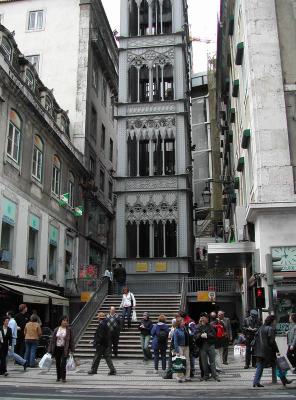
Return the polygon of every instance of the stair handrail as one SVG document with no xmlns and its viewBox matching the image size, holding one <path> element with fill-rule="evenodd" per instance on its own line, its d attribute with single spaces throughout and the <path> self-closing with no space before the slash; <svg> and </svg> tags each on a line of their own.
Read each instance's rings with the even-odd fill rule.
<svg viewBox="0 0 296 400">
<path fill-rule="evenodd" d="M 181 285 L 181 289 L 180 304 L 180 308 L 179 306 L 180 311 L 185 311 L 186 307 L 187 289 L 187 277 L 183 277 Z"/>
<path fill-rule="evenodd" d="M 75 344 L 77 344 L 82 334 L 87 326 L 91 320 L 108 293 L 108 279 L 101 279 L 98 287 L 90 299 L 83 307 L 72 322 L 71 327 L 74 336 L 74 340 Z"/>
</svg>

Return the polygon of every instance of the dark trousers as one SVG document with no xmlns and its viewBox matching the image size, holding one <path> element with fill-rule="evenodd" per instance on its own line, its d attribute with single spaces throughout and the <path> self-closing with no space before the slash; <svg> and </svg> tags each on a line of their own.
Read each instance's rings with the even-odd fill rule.
<svg viewBox="0 0 296 400">
<path fill-rule="evenodd" d="M 96 349 L 96 352 L 93 361 L 91 369 L 92 372 L 97 373 L 97 372 L 101 359 L 104 358 L 109 368 L 110 372 L 115 372 L 115 368 L 112 361 L 111 356 L 111 348 L 109 347 L 98 346 Z"/>
<path fill-rule="evenodd" d="M 228 339 L 223 346 L 222 361 L 224 363 L 226 363 L 228 359 L 228 346 L 229 344 Z"/>
<path fill-rule="evenodd" d="M 252 353 L 252 348 L 251 343 L 253 339 L 254 338 L 246 338 L 246 348 L 245 361 L 245 365 L 249 367 L 251 363 Z"/>
<path fill-rule="evenodd" d="M 0 374 L 3 374 L 7 372 L 7 351 L 5 350 L 0 350 Z"/>
<path fill-rule="evenodd" d="M 116 357 L 118 354 L 118 345 L 120 333 L 118 332 L 112 332 L 111 337 L 112 343 L 112 347 L 113 353 Z"/>
<path fill-rule="evenodd" d="M 122 311 L 122 326 L 124 327 L 125 322 L 125 318 L 127 319 L 128 323 L 128 327 L 131 327 L 131 321 L 132 307 L 124 307 Z"/>
<path fill-rule="evenodd" d="M 64 347 L 56 347 L 54 357 L 55 355 L 56 365 L 57 379 L 61 380 L 59 379 L 65 380 L 66 378 L 66 366 L 67 358 L 64 354 Z"/>
<path fill-rule="evenodd" d="M 166 347 L 159 347 L 156 349 L 154 349 L 154 366 L 155 370 L 158 370 L 159 360 L 159 359 L 161 360 L 162 368 L 163 371 L 166 370 Z"/>
<path fill-rule="evenodd" d="M 215 378 L 217 375 L 215 363 L 215 346 L 204 343 L 200 350 L 200 357 L 202 366 L 203 374 L 204 372 L 204 377 L 208 379 L 211 371 L 213 377 Z M 209 365 L 210 363 L 210 371 L 209 368 L 208 363 Z"/>
<path fill-rule="evenodd" d="M 25 338 L 22 336 L 17 338 L 15 349 L 15 353 L 19 355 L 23 358 L 24 358 L 25 351 L 26 349 L 25 342 Z"/>
<path fill-rule="evenodd" d="M 294 369 L 296 368 L 296 352 L 294 348 L 294 350 L 290 350 L 288 347 L 287 353 L 287 357 L 291 364 Z"/>
</svg>

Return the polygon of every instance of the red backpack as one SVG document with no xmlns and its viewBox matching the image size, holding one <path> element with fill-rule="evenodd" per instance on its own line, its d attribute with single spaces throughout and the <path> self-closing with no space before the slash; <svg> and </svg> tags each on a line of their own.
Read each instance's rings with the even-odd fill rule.
<svg viewBox="0 0 296 400">
<path fill-rule="evenodd" d="M 225 337 L 225 329 L 223 324 L 219 322 L 218 321 L 215 325 L 216 333 L 216 338 L 220 339 Z"/>
</svg>

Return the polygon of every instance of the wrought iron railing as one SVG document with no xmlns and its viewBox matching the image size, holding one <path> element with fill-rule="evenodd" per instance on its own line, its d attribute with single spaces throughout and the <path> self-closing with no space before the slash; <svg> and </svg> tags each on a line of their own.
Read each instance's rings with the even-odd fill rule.
<svg viewBox="0 0 296 400">
<path fill-rule="evenodd" d="M 214 291 L 217 293 L 235 292 L 238 290 L 238 286 L 236 282 L 233 278 L 201 278 L 196 277 L 192 278 L 187 278 L 187 293 L 202 291 Z"/>
<path fill-rule="evenodd" d="M 101 282 L 91 298 L 84 306 L 78 314 L 74 320 L 71 326 L 74 336 L 74 340 L 76 344 L 78 342 L 84 330 L 105 298 L 108 293 L 108 280 L 104 279 L 99 281 Z"/>
</svg>

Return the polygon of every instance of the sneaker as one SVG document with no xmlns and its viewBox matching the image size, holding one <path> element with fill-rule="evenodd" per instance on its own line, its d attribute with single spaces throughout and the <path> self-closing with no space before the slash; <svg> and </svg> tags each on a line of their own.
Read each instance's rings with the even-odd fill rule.
<svg viewBox="0 0 296 400">
<path fill-rule="evenodd" d="M 97 374 L 97 372 L 90 370 L 89 372 L 88 370 L 88 375 L 92 375 Z"/>
<path fill-rule="evenodd" d="M 216 376 L 215 378 L 214 376 L 214 380 L 218 382 L 221 382 L 220 378 Z"/>
<path fill-rule="evenodd" d="M 108 374 L 109 376 L 114 375 L 116 375 L 116 370 L 112 371 L 111 370 Z"/>
</svg>

